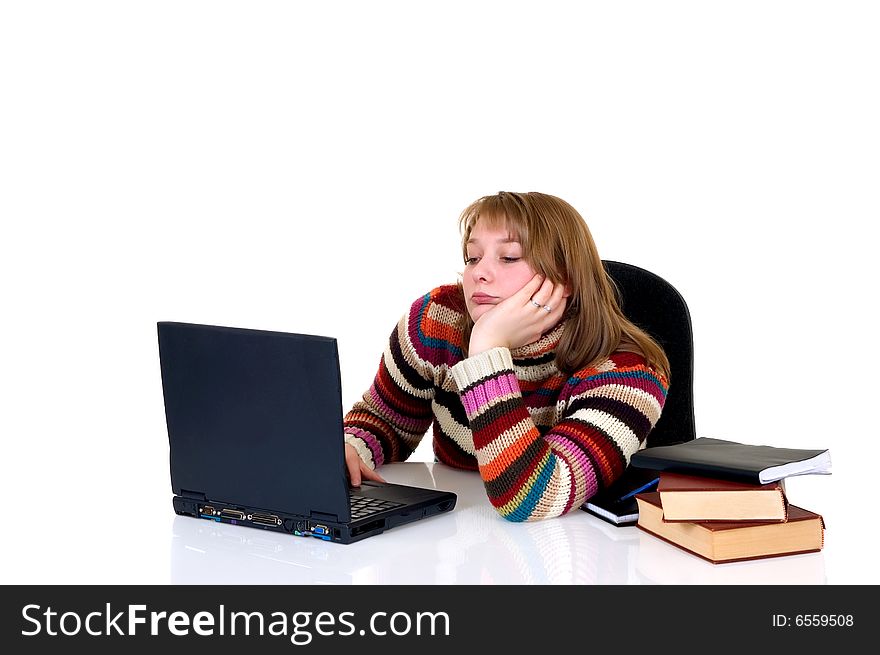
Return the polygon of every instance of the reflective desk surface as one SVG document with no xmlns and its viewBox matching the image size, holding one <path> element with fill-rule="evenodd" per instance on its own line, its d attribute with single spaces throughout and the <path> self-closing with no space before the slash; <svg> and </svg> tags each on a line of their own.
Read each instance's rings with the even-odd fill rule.
<svg viewBox="0 0 880 655">
<path fill-rule="evenodd" d="M 475 473 L 459 471 L 437 463 L 411 462 L 383 466 L 382 475 L 390 482 L 448 490 L 458 493 L 458 503 L 452 512 L 401 526 L 354 544 L 344 545 L 178 516 L 173 519 L 171 547 L 171 584 L 796 584 L 826 584 L 825 548 L 823 552 L 715 565 L 676 548 L 632 526 L 616 527 L 580 510 L 556 519 L 532 523 L 511 523 L 500 517 L 488 503 L 480 477 Z"/>
</svg>

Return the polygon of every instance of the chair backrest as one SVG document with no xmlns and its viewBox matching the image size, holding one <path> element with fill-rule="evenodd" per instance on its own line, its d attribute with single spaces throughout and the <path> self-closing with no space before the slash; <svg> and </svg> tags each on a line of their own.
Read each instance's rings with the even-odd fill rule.
<svg viewBox="0 0 880 655">
<path fill-rule="evenodd" d="M 663 411 L 659 420 L 647 439 L 648 446 L 658 446 L 692 440 L 696 437 L 693 397 L 693 334 L 689 309 L 682 295 L 668 282 L 652 272 L 630 264 L 607 260 L 603 260 L 605 270 L 618 288 L 621 308 L 628 319 L 652 336 L 664 349 L 670 364 L 670 386 Z"/>
</svg>

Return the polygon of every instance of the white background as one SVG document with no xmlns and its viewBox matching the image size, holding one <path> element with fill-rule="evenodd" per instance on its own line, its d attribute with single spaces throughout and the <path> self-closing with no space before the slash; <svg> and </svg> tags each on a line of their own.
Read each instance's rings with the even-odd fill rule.
<svg viewBox="0 0 880 655">
<path fill-rule="evenodd" d="M 339 338 L 346 407 L 368 387 L 390 330 L 414 298 L 460 272 L 457 215 L 472 199 L 501 190 L 542 191 L 567 199 L 586 217 L 602 256 L 648 267 L 674 284 L 690 304 L 695 334 L 695 391 L 698 434 L 747 442 L 831 449 L 834 474 L 791 480 L 790 499 L 823 514 L 838 555 L 826 564 L 829 583 L 878 582 L 868 547 L 877 434 L 876 266 L 880 135 L 880 11 L 873 2 L 404 2 L 115 2 L 4 2 L 0 11 L 0 269 L 2 288 L 0 423 L 3 498 L 0 583 L 167 583 L 171 485 L 154 323 L 173 320 L 330 335 Z"/>
</svg>

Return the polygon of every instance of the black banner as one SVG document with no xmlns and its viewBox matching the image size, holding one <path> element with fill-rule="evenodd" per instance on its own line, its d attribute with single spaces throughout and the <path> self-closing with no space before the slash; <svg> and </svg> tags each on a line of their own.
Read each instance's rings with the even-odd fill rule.
<svg viewBox="0 0 880 655">
<path fill-rule="evenodd" d="M 873 618 L 863 594 L 850 587 L 566 586 L 509 586 L 487 587 L 451 586 L 314 586 L 5 586 L 2 611 L 3 645 L 42 652 L 64 652 L 84 646 L 91 653 L 115 653 L 132 645 L 157 649 L 203 647 L 222 652 L 257 647 L 263 652 L 294 652 L 312 648 L 378 648 L 384 653 L 449 653 L 451 648 L 523 651 L 561 647 L 559 640 L 588 651 L 609 639 L 622 647 L 674 645 L 677 650 L 705 651 L 709 644 L 760 649 L 790 646 L 851 645 L 873 633 Z"/>
</svg>

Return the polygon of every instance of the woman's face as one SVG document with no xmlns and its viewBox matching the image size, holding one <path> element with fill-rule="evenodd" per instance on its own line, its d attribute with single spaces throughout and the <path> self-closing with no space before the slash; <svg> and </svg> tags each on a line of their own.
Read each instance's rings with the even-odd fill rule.
<svg viewBox="0 0 880 655">
<path fill-rule="evenodd" d="M 513 239 L 505 227 L 486 229 L 478 221 L 472 230 L 466 248 L 466 259 L 462 282 L 467 309 L 474 323 L 494 306 L 519 291 L 537 273 L 522 257 L 522 245 Z"/>
</svg>

